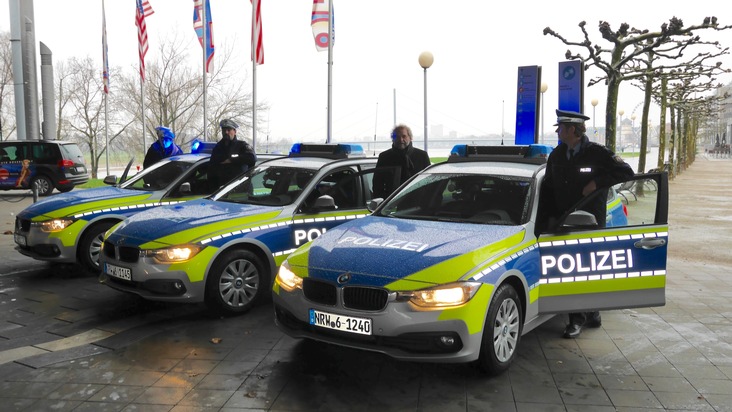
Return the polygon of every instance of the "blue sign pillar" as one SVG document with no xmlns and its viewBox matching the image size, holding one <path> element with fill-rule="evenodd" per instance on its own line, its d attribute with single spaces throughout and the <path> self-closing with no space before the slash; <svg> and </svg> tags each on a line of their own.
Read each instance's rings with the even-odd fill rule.
<svg viewBox="0 0 732 412">
<path fill-rule="evenodd" d="M 518 68 L 517 96 L 516 115 L 515 144 L 520 145 L 524 145 L 538 143 L 538 129 L 537 127 L 539 118 L 541 70 L 541 66 L 524 66 Z"/>
</svg>

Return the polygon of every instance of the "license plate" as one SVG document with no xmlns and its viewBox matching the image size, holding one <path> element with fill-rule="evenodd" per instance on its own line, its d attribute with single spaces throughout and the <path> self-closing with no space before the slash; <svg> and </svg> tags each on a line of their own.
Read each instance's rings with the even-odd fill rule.
<svg viewBox="0 0 732 412">
<path fill-rule="evenodd" d="M 367 318 L 362 318 L 339 315 L 321 311 L 310 309 L 309 324 L 317 326 L 352 333 L 367 335 L 372 335 L 372 320 Z"/>
<path fill-rule="evenodd" d="M 131 270 L 128 268 L 121 267 L 105 263 L 105 273 L 110 276 L 125 280 L 131 280 Z"/>
<path fill-rule="evenodd" d="M 27 246 L 27 240 L 25 236 L 23 235 L 18 234 L 14 234 L 14 239 L 15 243 L 19 245 L 24 247 Z"/>
</svg>

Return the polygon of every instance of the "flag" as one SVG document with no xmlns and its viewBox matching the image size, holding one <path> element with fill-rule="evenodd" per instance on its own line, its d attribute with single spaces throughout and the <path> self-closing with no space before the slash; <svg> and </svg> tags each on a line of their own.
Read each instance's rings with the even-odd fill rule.
<svg viewBox="0 0 732 412">
<path fill-rule="evenodd" d="M 206 59 L 206 67 L 205 69 L 207 73 L 211 72 L 213 68 L 214 46 L 212 28 L 212 20 L 209 0 L 205 0 L 205 17 L 207 30 L 206 35 L 207 42 L 205 47 Z M 202 47 L 204 47 L 204 37 L 202 7 L 203 0 L 194 0 L 194 9 L 193 26 Z"/>
<path fill-rule="evenodd" d="M 328 9 L 329 5 L 328 0 L 313 0 L 313 6 L 312 11 L 311 24 L 317 50 L 320 51 L 327 50 L 329 41 L 328 30 L 328 26 L 332 11 Z M 331 34 L 330 38 L 334 40 L 334 29 L 331 25 Z"/>
<path fill-rule="evenodd" d="M 104 93 L 107 94 L 109 93 L 109 73 L 108 54 L 108 50 L 106 28 L 106 16 L 105 9 L 104 0 L 102 2 L 102 10 L 103 14 L 102 25 L 102 36 L 103 58 L 103 85 Z"/>
<path fill-rule="evenodd" d="M 253 17 L 252 34 L 252 61 L 259 65 L 264 63 L 264 55 L 262 37 L 261 8 L 260 10 L 261 0 L 251 0 Z"/>
<path fill-rule="evenodd" d="M 145 64 L 144 59 L 149 47 L 148 44 L 147 30 L 146 28 L 145 17 L 152 15 L 154 12 L 148 0 L 136 0 L 136 11 L 135 22 L 138 29 L 138 48 L 140 63 L 140 72 L 141 80 L 145 81 Z"/>
</svg>

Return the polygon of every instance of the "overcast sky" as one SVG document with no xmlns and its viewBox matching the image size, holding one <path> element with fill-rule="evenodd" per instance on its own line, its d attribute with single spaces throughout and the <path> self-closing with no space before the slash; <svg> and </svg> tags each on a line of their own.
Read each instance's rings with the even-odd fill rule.
<svg viewBox="0 0 732 412">
<path fill-rule="evenodd" d="M 656 30 L 675 15 L 687 25 L 700 23 L 705 16 L 716 15 L 721 25 L 732 24 L 732 8 L 717 1 L 698 0 L 644 1 L 516 1 L 500 3 L 476 0 L 334 0 L 336 39 L 333 50 L 332 91 L 332 134 L 334 142 L 376 136 L 386 140 L 395 121 L 411 126 L 416 138 L 424 135 L 423 71 L 417 60 L 422 51 L 431 51 L 435 61 L 427 73 L 428 125 L 442 125 L 445 136 L 454 131 L 459 136 L 514 133 L 518 66 L 540 65 L 549 88 L 545 95 L 545 133 L 553 131 L 554 110 L 557 104 L 557 66 L 568 48 L 542 31 L 548 26 L 573 41 L 581 38 L 578 22 L 585 20 L 592 39 L 608 46 L 598 37 L 597 22 L 607 20 L 615 31 L 624 21 L 635 27 Z M 310 24 L 312 0 L 262 0 L 262 17 L 265 64 L 257 67 L 257 99 L 270 105 L 267 124 L 259 124 L 259 135 L 307 141 L 324 141 L 327 131 L 327 52 L 316 51 Z M 98 62 L 101 72 L 101 0 L 35 0 L 36 39 L 52 49 L 54 61 L 88 56 Z M 210 0 L 215 44 L 231 46 L 251 89 L 250 33 L 251 7 L 249 0 Z M 192 27 L 193 0 L 149 0 L 156 13 L 146 19 L 150 46 L 146 61 L 154 60 L 159 45 L 174 30 L 187 39 L 192 63 L 201 67 L 201 50 Z M 137 36 L 134 22 L 135 0 L 109 0 L 105 1 L 110 64 L 131 71 L 138 69 Z M 634 110 L 639 118 L 642 95 L 629 85 L 622 86 L 619 106 L 629 117 Z M 586 114 L 592 116 L 591 99 L 599 98 L 596 114 L 598 127 L 604 122 L 605 86 L 599 85 L 585 89 Z M 8 0 L 0 0 L 0 30 L 10 31 Z M 705 38 L 716 39 L 732 47 L 732 30 L 721 35 L 699 32 Z M 732 68 L 732 59 L 726 55 L 724 66 Z M 599 75 L 599 71 L 586 73 L 586 79 Z M 110 88 L 114 94 L 115 77 Z"/>
</svg>

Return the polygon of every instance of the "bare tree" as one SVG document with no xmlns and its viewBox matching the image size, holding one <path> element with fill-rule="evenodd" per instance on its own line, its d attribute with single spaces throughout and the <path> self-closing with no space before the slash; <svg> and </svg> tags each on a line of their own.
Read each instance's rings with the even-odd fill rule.
<svg viewBox="0 0 732 412">
<path fill-rule="evenodd" d="M 0 141 L 5 140 L 16 130 L 14 103 L 12 100 L 13 93 L 12 52 L 9 32 L 2 32 L 0 35 Z"/>
<path fill-rule="evenodd" d="M 662 55 L 669 60 L 680 59 L 686 49 L 690 46 L 699 44 L 714 45 L 714 43 L 704 42 L 693 33 L 700 30 L 722 31 L 732 27 L 718 25 L 716 17 L 706 17 L 702 24 L 684 27 L 683 21 L 674 17 L 662 25 L 659 31 L 654 32 L 632 28 L 626 23 L 621 24 L 620 29 L 614 32 L 607 21 L 600 21 L 598 27 L 601 37 L 610 43 L 610 48 L 604 48 L 598 44 L 593 44 L 583 22 L 579 26 L 583 34 L 583 41 L 570 41 L 547 26 L 544 30 L 544 34 L 553 36 L 569 46 L 584 48 L 588 55 L 573 54 L 569 49 L 564 56 L 568 59 L 578 59 L 584 61 L 586 68 L 597 67 L 605 74 L 589 81 L 589 86 L 603 82 L 607 84 L 606 118 L 606 145 L 615 151 L 616 117 L 619 88 L 622 81 L 637 79 L 645 75 L 645 69 L 638 71 L 638 61 L 643 61 L 643 56 L 650 52 Z M 650 70 L 664 70 L 670 67 L 656 66 Z"/>
</svg>

